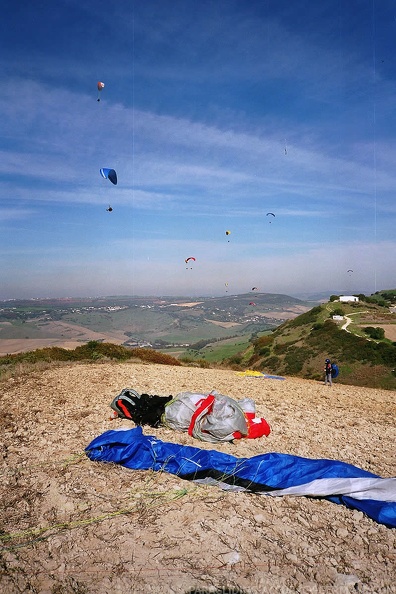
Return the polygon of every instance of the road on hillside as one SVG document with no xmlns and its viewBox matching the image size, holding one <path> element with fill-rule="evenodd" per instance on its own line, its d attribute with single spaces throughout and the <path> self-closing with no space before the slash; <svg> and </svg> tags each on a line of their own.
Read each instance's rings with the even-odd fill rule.
<svg viewBox="0 0 396 594">
<path fill-rule="evenodd" d="M 364 310 L 366 311 L 361 311 L 353 313 L 351 313 L 348 315 L 343 316 L 345 317 L 347 321 L 346 322 L 341 328 L 341 329 L 346 331 L 350 333 L 351 332 L 347 329 L 352 320 L 350 317 L 350 316 L 364 313 L 368 313 L 368 310 Z"/>
</svg>

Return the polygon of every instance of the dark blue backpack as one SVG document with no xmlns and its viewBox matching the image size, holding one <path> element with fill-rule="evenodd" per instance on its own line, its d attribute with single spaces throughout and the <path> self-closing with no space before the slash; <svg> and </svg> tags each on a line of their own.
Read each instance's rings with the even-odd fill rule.
<svg viewBox="0 0 396 594">
<path fill-rule="evenodd" d="M 336 378 L 339 374 L 339 369 L 337 365 L 338 364 L 333 363 L 331 364 L 332 372 L 331 371 L 332 378 Z"/>
</svg>

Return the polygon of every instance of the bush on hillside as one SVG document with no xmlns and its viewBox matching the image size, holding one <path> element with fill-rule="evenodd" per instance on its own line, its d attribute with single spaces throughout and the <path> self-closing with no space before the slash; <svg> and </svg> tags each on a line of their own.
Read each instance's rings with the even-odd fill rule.
<svg viewBox="0 0 396 594">
<path fill-rule="evenodd" d="M 110 343 L 103 343 L 99 341 L 91 341 L 86 344 L 80 346 L 73 350 L 69 350 L 57 347 L 49 347 L 28 352 L 9 355 L 0 358 L 0 374 L 19 364 L 35 364 L 41 362 L 49 363 L 56 362 L 97 361 L 103 359 L 107 359 L 125 361 L 134 358 L 152 363 L 180 366 L 181 362 L 170 355 L 159 352 L 152 349 L 144 349 L 140 348 L 132 349 Z"/>
<path fill-rule="evenodd" d="M 274 340 L 274 336 L 272 335 L 265 335 L 267 336 L 262 336 L 258 338 L 253 342 L 254 350 L 254 354 L 257 355 L 262 356 L 266 356 L 270 351 L 270 345 L 273 344 Z"/>
<path fill-rule="evenodd" d="M 289 348 L 285 357 L 285 373 L 292 375 L 298 374 L 302 370 L 305 363 L 310 357 L 313 354 L 310 350 L 299 347 L 294 346 Z"/>
<path fill-rule="evenodd" d="M 174 357 L 168 354 L 153 350 L 153 349 L 136 348 L 131 350 L 131 356 L 138 358 L 143 361 L 160 364 L 170 365 L 181 366 L 181 362 Z"/>
<path fill-rule="evenodd" d="M 278 344 L 275 344 L 273 351 L 278 355 L 285 354 L 287 351 L 290 345 L 290 343 L 282 343 Z"/>
<path fill-rule="evenodd" d="M 272 372 L 277 373 L 281 361 L 279 357 L 275 356 L 272 356 L 268 358 L 263 360 L 259 367 L 260 371 L 268 371 Z"/>
<path fill-rule="evenodd" d="M 370 326 L 364 328 L 364 332 L 373 339 L 378 340 L 383 339 L 385 336 L 385 331 L 383 328 L 377 327 L 370 327 Z"/>
<path fill-rule="evenodd" d="M 296 327 L 316 322 L 317 321 L 317 317 L 322 311 L 322 306 L 316 306 L 307 312 L 288 322 L 288 327 Z"/>
</svg>

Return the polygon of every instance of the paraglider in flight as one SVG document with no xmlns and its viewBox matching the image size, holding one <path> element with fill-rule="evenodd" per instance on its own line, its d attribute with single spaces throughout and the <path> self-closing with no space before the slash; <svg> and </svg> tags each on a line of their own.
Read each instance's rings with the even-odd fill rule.
<svg viewBox="0 0 396 594">
<path fill-rule="evenodd" d="M 256 287 L 252 287 L 251 291 L 252 289 L 252 291 L 256 291 L 259 289 Z"/>
<path fill-rule="evenodd" d="M 100 102 L 100 93 L 103 89 L 105 86 L 106 85 L 102 82 L 100 81 L 97 83 L 98 95 L 97 101 Z"/>
<path fill-rule="evenodd" d="M 225 287 L 229 287 L 228 286 L 228 282 L 226 282 L 225 285 Z M 228 292 L 228 289 L 226 288 L 226 292 Z"/>
<path fill-rule="evenodd" d="M 101 168 L 100 170 L 100 174 L 101 174 L 103 178 L 108 179 L 112 183 L 117 186 L 117 175 L 114 169 L 105 168 Z"/>
<path fill-rule="evenodd" d="M 271 212 L 269 212 L 265 215 L 268 216 L 270 215 L 275 218 L 275 214 Z M 270 223 L 273 221 L 269 220 L 269 224 Z"/>
<path fill-rule="evenodd" d="M 354 270 L 351 269 L 347 270 L 347 272 L 349 275 L 350 277 L 351 275 L 353 272 L 353 271 Z"/>
<path fill-rule="evenodd" d="M 230 229 L 229 231 L 228 229 L 225 233 L 226 236 L 229 236 L 231 233 Z M 229 240 L 228 241 L 229 243 Z"/>
<path fill-rule="evenodd" d="M 189 257 L 185 259 L 185 263 L 188 264 L 191 260 L 195 262 L 196 260 L 196 258 L 194 257 Z M 188 267 L 185 268 L 188 269 Z M 192 267 L 189 268 L 192 269 Z"/>
<path fill-rule="evenodd" d="M 113 210 L 113 209 L 109 204 L 109 207 L 105 210 L 108 212 L 112 212 Z"/>
</svg>

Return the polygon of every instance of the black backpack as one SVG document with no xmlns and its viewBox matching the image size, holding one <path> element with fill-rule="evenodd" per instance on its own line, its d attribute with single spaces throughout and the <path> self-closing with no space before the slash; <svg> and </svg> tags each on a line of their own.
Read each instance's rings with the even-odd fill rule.
<svg viewBox="0 0 396 594">
<path fill-rule="evenodd" d="M 124 388 L 113 400 L 110 405 L 112 409 L 116 412 L 118 417 L 131 420 L 137 425 L 149 425 L 152 427 L 159 427 L 161 424 L 161 418 L 164 412 L 166 403 L 172 400 L 173 396 L 164 396 L 144 394 L 140 394 L 134 390 L 129 388 Z"/>
</svg>

